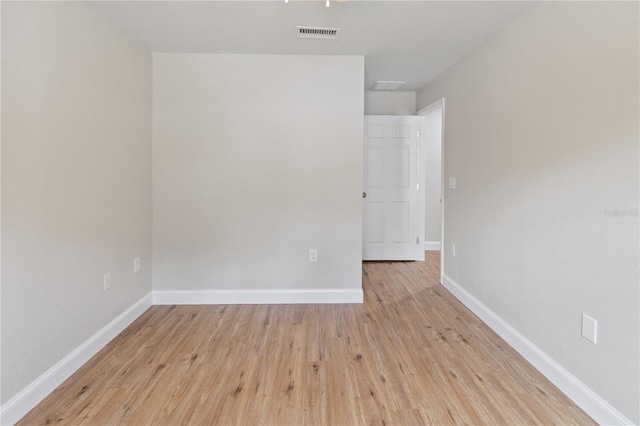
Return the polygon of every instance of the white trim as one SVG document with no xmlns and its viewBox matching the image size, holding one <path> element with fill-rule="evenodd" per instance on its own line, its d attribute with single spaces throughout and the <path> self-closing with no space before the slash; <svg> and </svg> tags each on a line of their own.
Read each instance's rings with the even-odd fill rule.
<svg viewBox="0 0 640 426">
<path fill-rule="evenodd" d="M 441 243 L 440 248 L 445 240 L 445 187 L 444 183 L 445 179 L 445 98 L 443 97 L 421 109 L 416 113 L 419 117 L 423 117 L 427 114 L 439 108 L 442 110 L 441 124 L 442 128 L 441 129 Z M 440 282 L 442 283 L 444 279 L 445 263 L 445 253 L 441 253 L 440 258 Z M 422 132 L 420 142 L 424 148 L 425 139 Z M 422 219 L 423 229 L 426 227 L 424 216 Z M 424 198 L 425 194 L 421 190 L 421 197 Z M 424 230 L 421 234 L 424 235 Z"/>
<path fill-rule="evenodd" d="M 597 422 L 602 425 L 633 425 L 631 421 L 545 353 L 452 279 L 444 273 L 443 285 L 448 290 L 459 300 L 547 378 Z"/>
<path fill-rule="evenodd" d="M 441 242 L 439 241 L 425 241 L 424 246 L 424 250 L 427 251 L 440 251 L 441 249 Z"/>
<path fill-rule="evenodd" d="M 139 300 L 57 363 L 0 408 L 0 425 L 12 425 L 18 421 L 70 376 L 150 307 L 152 303 L 152 292 Z"/>
<path fill-rule="evenodd" d="M 363 289 L 282 289 L 280 290 L 231 290 L 155 291 L 147 294 L 57 363 L 23 390 L 0 407 L 0 425 L 13 425 L 32 409 L 135 320 L 152 305 L 180 304 L 184 305 L 198 304 L 308 304 L 363 303 Z"/>
<path fill-rule="evenodd" d="M 420 238 L 419 242 L 424 240 L 426 221 L 426 196 L 426 182 L 424 178 L 426 172 L 425 157 L 426 151 L 425 147 L 426 141 L 426 118 L 423 116 L 417 116 L 418 140 L 417 139 L 418 163 L 418 183 L 419 187 L 418 196 L 418 234 Z M 425 261 L 426 259 L 424 247 L 424 244 L 417 244 L 417 250 L 416 261 Z"/>
<path fill-rule="evenodd" d="M 203 305 L 212 304 L 324 304 L 347 303 L 363 303 L 363 289 L 277 289 L 255 290 L 181 290 L 153 291 L 153 305 L 189 305 L 198 304 Z"/>
<path fill-rule="evenodd" d="M 445 106 L 445 99 L 443 96 L 440 100 L 435 102 L 432 106 L 438 104 L 439 102 L 442 109 L 441 148 L 441 247 L 445 242 L 445 198 L 446 196 L 444 187 L 445 175 L 445 133 L 446 135 L 445 126 L 445 115 L 446 111 Z M 442 283 L 444 279 L 445 263 L 445 257 L 441 250 L 440 261 L 440 272 L 441 270 L 440 282 Z"/>
<path fill-rule="evenodd" d="M 444 110 L 444 102 L 445 98 L 443 97 L 439 99 L 430 104 L 423 108 L 418 111 L 417 111 L 416 115 L 420 116 L 435 110 L 439 108 L 443 108 Z"/>
</svg>

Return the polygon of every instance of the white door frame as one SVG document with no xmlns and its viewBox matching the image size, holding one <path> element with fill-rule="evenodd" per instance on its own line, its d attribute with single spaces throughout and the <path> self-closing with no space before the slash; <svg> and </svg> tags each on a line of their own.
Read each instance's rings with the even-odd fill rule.
<svg viewBox="0 0 640 426">
<path fill-rule="evenodd" d="M 420 179 L 425 176 L 426 150 L 426 132 L 424 127 L 425 119 L 425 115 L 441 107 L 442 112 L 441 127 L 442 125 L 441 142 L 441 195 L 442 199 L 441 206 L 441 239 L 440 262 L 440 282 L 443 282 L 445 258 L 444 252 L 445 234 L 445 185 L 444 159 L 445 151 L 445 98 L 443 97 L 421 109 L 417 113 L 419 120 L 420 136 L 419 141 L 420 163 Z M 419 201 L 420 209 L 419 234 L 424 240 L 426 214 L 425 216 L 425 205 L 426 195 L 424 182 L 420 182 Z M 424 251 L 424 243 L 423 245 L 423 253 Z"/>
</svg>

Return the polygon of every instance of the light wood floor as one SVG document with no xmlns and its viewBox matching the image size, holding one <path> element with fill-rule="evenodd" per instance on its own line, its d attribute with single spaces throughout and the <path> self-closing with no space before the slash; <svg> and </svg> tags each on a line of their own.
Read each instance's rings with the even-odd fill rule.
<svg viewBox="0 0 640 426">
<path fill-rule="evenodd" d="M 267 424 L 284 425 L 320 425 L 501 424 L 596 424 L 443 288 L 438 282 L 439 253 L 429 251 L 427 263 L 366 263 L 363 268 L 364 305 L 280 305 L 154 306 L 21 420 L 20 424 L 68 423 L 97 425 L 101 424 L 166 425 L 200 424 L 241 425 Z"/>
</svg>

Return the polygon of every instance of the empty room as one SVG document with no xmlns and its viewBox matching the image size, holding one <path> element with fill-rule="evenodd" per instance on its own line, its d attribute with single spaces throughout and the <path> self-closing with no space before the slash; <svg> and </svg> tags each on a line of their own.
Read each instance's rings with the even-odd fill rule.
<svg viewBox="0 0 640 426">
<path fill-rule="evenodd" d="M 158 1 L 0 1 L 0 424 L 247 425 L 640 424 L 640 3 L 636 1 L 368 1 L 364 0 Z"/>
</svg>

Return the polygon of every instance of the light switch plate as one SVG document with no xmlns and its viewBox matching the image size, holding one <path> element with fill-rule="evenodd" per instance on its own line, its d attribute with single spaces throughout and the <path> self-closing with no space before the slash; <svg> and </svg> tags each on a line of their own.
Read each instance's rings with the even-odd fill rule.
<svg viewBox="0 0 640 426">
<path fill-rule="evenodd" d="M 589 340 L 595 344 L 597 344 L 597 321 L 593 318 L 583 313 L 582 318 L 582 336 L 588 340 Z"/>
<path fill-rule="evenodd" d="M 103 287 L 104 291 L 107 291 L 111 286 L 111 275 L 112 274 L 108 273 L 103 276 Z"/>
<path fill-rule="evenodd" d="M 452 189 L 456 189 L 456 177 L 449 177 L 449 188 Z"/>
</svg>

